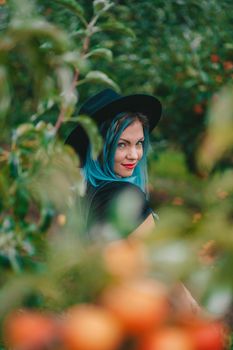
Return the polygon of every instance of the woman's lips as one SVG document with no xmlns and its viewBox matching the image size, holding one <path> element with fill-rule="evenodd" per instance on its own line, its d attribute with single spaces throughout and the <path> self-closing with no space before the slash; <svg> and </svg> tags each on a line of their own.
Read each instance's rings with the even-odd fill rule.
<svg viewBox="0 0 233 350">
<path fill-rule="evenodd" d="M 123 164 L 121 165 L 128 169 L 134 169 L 136 165 L 136 163 L 132 164 Z"/>
</svg>

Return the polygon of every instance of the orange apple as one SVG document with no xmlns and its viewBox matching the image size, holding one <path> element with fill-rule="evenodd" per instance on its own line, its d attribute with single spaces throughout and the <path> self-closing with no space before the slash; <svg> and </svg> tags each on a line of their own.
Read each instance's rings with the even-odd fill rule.
<svg viewBox="0 0 233 350">
<path fill-rule="evenodd" d="M 122 333 L 121 328 L 118 322 L 108 311 L 101 307 L 89 304 L 80 304 L 69 309 L 65 315 L 61 329 L 62 341 L 65 350 L 112 350 L 117 349 L 122 339 Z"/>
<path fill-rule="evenodd" d="M 142 242 L 137 239 L 133 238 L 119 240 L 115 241 L 108 244 L 104 247 L 103 254 L 104 263 L 107 271 L 112 275 L 121 278 L 127 278 L 141 274 L 145 271 L 147 266 L 147 262 L 145 248 L 142 243 Z"/>
<path fill-rule="evenodd" d="M 4 337 L 6 345 L 10 348 L 15 349 L 23 349 L 32 350 L 41 349 L 47 347 L 53 343 L 56 339 L 57 335 L 55 321 L 51 316 L 40 313 L 38 311 L 24 310 L 20 310 L 9 314 L 4 323 Z"/>
<path fill-rule="evenodd" d="M 226 345 L 227 337 L 227 332 L 226 328 L 222 323 L 215 321 L 200 321 L 200 322 L 190 327 L 189 331 L 192 338 L 195 346 L 195 350 L 221 350 L 225 349 Z"/>
<path fill-rule="evenodd" d="M 123 326 L 126 332 L 130 334 L 136 334 L 146 332 L 147 330 L 160 325 L 166 320 L 169 312 L 169 306 L 167 296 L 167 291 L 163 284 L 151 279 L 137 279 L 106 288 L 101 297 L 102 304 L 113 313 Z"/>
<path fill-rule="evenodd" d="M 139 350 L 196 350 L 193 345 L 192 340 L 188 333 L 184 329 L 176 327 L 167 327 L 161 329 L 157 331 L 152 332 L 145 337 L 142 341 L 139 347 Z"/>
</svg>

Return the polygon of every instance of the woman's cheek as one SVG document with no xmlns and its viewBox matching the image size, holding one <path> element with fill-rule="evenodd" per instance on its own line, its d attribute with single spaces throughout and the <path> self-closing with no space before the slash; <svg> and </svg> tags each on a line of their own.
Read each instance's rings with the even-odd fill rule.
<svg viewBox="0 0 233 350">
<path fill-rule="evenodd" d="M 143 149 L 141 149 L 139 153 L 139 161 L 143 156 Z"/>
<path fill-rule="evenodd" d="M 120 162 L 124 159 L 125 155 L 125 154 L 124 150 L 117 150 L 115 156 L 115 162 Z"/>
</svg>

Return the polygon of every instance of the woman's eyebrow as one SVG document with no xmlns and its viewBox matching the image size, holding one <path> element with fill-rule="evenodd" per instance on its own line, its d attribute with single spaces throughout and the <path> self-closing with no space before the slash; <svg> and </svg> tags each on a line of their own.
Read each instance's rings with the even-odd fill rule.
<svg viewBox="0 0 233 350">
<path fill-rule="evenodd" d="M 119 142 L 120 140 L 125 142 L 129 144 L 132 143 L 128 140 L 123 138 L 121 138 L 120 137 Z M 141 138 L 137 140 L 137 142 L 145 140 L 144 139 L 144 137 L 141 137 Z"/>
</svg>

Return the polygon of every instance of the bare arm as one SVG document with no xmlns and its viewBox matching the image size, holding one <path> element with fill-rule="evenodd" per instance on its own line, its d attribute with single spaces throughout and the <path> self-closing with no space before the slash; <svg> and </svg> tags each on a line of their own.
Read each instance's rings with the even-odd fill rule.
<svg viewBox="0 0 233 350">
<path fill-rule="evenodd" d="M 170 301 L 171 307 L 175 314 L 180 315 L 178 316 L 188 317 L 193 316 L 193 317 L 197 316 L 197 317 L 201 315 L 202 317 L 204 314 L 204 312 L 193 297 L 189 291 L 184 285 L 183 283 L 179 282 L 174 285 L 172 289 L 171 288 Z"/>
<path fill-rule="evenodd" d="M 140 238 L 145 238 L 155 227 L 155 222 L 152 214 L 150 214 L 132 233 L 131 235 Z"/>
</svg>

